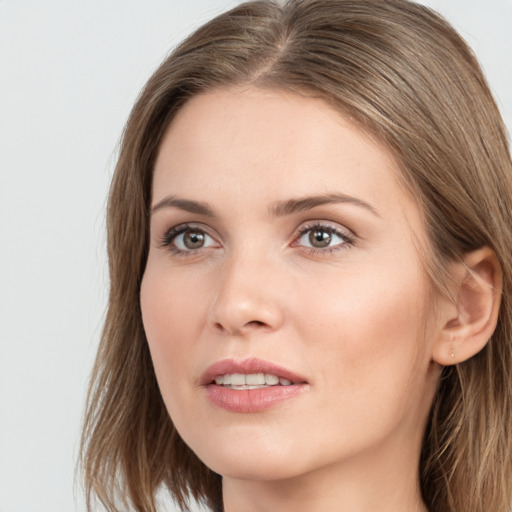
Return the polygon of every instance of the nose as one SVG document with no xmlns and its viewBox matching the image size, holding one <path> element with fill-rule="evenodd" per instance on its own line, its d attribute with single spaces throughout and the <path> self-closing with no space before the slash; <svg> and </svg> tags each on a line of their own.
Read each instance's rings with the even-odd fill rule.
<svg viewBox="0 0 512 512">
<path fill-rule="evenodd" d="M 224 334 L 242 336 L 255 331 L 273 331 L 279 329 L 284 321 L 283 298 L 283 290 L 280 284 L 279 275 L 282 275 L 266 257 L 246 253 L 245 255 L 234 255 L 222 263 L 222 268 L 218 268 L 217 292 L 211 310 L 211 322 L 217 331 Z"/>
</svg>

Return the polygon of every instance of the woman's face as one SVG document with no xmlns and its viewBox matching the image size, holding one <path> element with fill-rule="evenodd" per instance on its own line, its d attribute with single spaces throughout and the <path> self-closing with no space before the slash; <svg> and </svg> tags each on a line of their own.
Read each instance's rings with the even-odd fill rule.
<svg viewBox="0 0 512 512">
<path fill-rule="evenodd" d="M 370 479 L 374 467 L 391 477 L 405 470 L 415 475 L 424 426 L 439 374 L 432 362 L 432 347 L 439 330 L 429 317 L 427 281 L 416 249 L 427 240 L 418 207 L 397 181 L 398 168 L 389 151 L 319 99 L 249 87 L 220 90 L 195 97 L 178 113 L 163 139 L 154 170 L 150 250 L 141 290 L 143 320 L 160 390 L 172 420 L 186 443 L 211 469 L 227 477 L 260 480 L 284 479 L 326 469 L 352 470 L 363 462 Z"/>
</svg>

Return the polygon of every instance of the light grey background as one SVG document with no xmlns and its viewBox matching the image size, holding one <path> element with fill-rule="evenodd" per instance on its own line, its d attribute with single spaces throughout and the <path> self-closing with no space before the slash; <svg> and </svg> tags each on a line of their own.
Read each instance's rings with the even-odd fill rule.
<svg viewBox="0 0 512 512">
<path fill-rule="evenodd" d="M 238 2 L 223 0 L 110 0 L 0 0 L 0 512 L 67 512 L 84 510 L 80 488 L 74 489 L 74 471 L 87 378 L 98 341 L 106 299 L 107 279 L 104 245 L 104 210 L 106 193 L 115 158 L 116 145 L 130 109 L 142 85 L 171 47 L 199 24 Z M 432 0 L 426 1 L 453 22 L 473 47 L 484 66 L 510 130 L 512 126 L 512 0 Z"/>
</svg>

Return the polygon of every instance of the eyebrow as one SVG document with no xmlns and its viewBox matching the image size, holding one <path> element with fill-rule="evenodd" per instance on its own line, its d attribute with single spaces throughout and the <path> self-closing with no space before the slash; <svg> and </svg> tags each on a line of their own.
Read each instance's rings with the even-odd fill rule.
<svg viewBox="0 0 512 512">
<path fill-rule="evenodd" d="M 314 196 L 280 201 L 271 207 L 270 212 L 272 216 L 285 216 L 300 212 L 306 211 L 322 205 L 331 204 L 351 204 L 365 209 L 377 216 L 379 215 L 375 208 L 368 203 L 360 199 L 341 193 L 330 193 Z M 209 217 L 215 217 L 215 210 L 208 203 L 185 199 L 172 196 L 167 196 L 152 207 L 151 214 L 166 208 L 177 208 L 195 214 L 203 215 Z"/>
<path fill-rule="evenodd" d="M 312 209 L 316 207 L 328 204 L 336 204 L 340 203 L 345 204 L 351 204 L 365 209 L 369 211 L 373 214 L 379 217 L 379 215 L 376 209 L 368 203 L 360 199 L 341 193 L 330 193 L 326 194 L 277 202 L 272 208 L 273 215 L 278 216 L 283 216 Z"/>
<path fill-rule="evenodd" d="M 165 208 L 177 208 L 186 211 L 190 213 L 202 215 L 210 217 L 214 217 L 214 211 L 212 207 L 206 203 L 185 199 L 179 198 L 172 196 L 167 196 L 151 208 L 151 215 L 158 211 Z"/>
</svg>

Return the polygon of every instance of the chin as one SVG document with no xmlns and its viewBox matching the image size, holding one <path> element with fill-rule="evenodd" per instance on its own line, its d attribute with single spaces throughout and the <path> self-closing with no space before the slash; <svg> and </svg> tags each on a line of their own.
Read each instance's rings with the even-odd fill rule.
<svg viewBox="0 0 512 512">
<path fill-rule="evenodd" d="M 235 479 L 267 481 L 272 480 L 285 480 L 315 470 L 315 461 L 310 458 L 316 452 L 306 443 L 299 443 L 284 429 L 285 436 L 273 434 L 252 432 L 246 429 L 240 429 L 236 433 L 228 428 L 226 433 L 220 438 L 216 436 L 201 436 L 201 438 L 186 436 L 184 440 L 206 466 L 218 474 Z"/>
<path fill-rule="evenodd" d="M 207 466 L 215 472 L 222 476 L 240 480 L 265 481 L 271 481 L 284 480 L 296 477 L 304 472 L 299 469 L 301 465 L 291 461 L 289 458 L 275 457 L 269 458 L 263 455 L 251 457 L 242 457 L 238 454 L 216 454 L 215 456 L 202 459 Z"/>
</svg>

